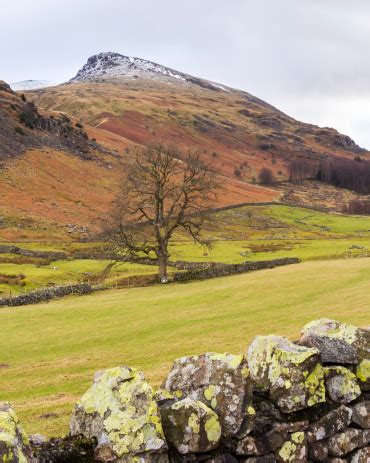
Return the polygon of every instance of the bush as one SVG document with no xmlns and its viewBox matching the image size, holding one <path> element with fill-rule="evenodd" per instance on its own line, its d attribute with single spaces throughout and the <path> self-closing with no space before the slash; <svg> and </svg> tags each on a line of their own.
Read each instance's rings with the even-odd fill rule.
<svg viewBox="0 0 370 463">
<path fill-rule="evenodd" d="M 76 125 L 76 127 L 82 129 L 83 127 L 83 125 L 79 122 L 77 122 Z"/>
<path fill-rule="evenodd" d="M 25 133 L 23 129 L 20 127 L 18 126 L 14 128 L 15 132 L 16 133 L 21 135 L 25 135 Z"/>
<path fill-rule="evenodd" d="M 275 184 L 275 179 L 274 175 L 271 170 L 271 169 L 265 167 L 261 169 L 258 179 L 260 184 L 268 186 L 271 186 Z"/>
</svg>

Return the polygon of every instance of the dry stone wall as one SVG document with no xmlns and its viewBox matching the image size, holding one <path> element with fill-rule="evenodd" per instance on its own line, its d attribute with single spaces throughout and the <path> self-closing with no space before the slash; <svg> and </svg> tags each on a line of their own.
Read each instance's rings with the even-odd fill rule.
<svg viewBox="0 0 370 463">
<path fill-rule="evenodd" d="M 145 380 L 144 375 L 132 368 L 123 366 L 97 373 L 92 385 L 73 408 L 69 436 L 47 440 L 39 435 L 27 438 L 10 404 L 0 404 L 0 461 L 43 463 L 49 462 L 184 463 L 289 463 L 293 462 L 370 463 L 370 331 L 329 319 L 320 319 L 310 323 L 303 328 L 300 340 L 294 343 L 280 336 L 257 336 L 243 355 L 211 353 L 179 358 L 175 361 L 161 388 L 155 391 Z"/>
</svg>

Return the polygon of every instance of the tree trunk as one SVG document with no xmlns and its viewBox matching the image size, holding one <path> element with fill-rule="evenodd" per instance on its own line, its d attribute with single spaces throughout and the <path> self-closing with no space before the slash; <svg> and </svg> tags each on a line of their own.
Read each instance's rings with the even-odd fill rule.
<svg viewBox="0 0 370 463">
<path fill-rule="evenodd" d="M 160 282 L 164 284 L 168 283 L 167 268 L 168 263 L 167 261 L 168 259 L 166 250 L 161 250 L 158 254 L 159 275 L 159 278 Z"/>
</svg>

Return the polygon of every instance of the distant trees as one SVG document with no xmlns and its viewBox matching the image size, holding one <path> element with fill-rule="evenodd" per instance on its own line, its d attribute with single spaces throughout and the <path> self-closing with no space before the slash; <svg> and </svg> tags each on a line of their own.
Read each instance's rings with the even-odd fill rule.
<svg viewBox="0 0 370 463">
<path fill-rule="evenodd" d="M 314 178 L 316 173 L 315 165 L 311 161 L 304 159 L 298 159 L 291 162 L 289 168 L 289 180 L 293 183 L 297 184 L 301 184 L 305 179 Z"/>
<path fill-rule="evenodd" d="M 307 179 L 312 179 L 341 188 L 352 190 L 362 194 L 370 194 L 370 162 L 357 157 L 352 159 L 333 157 L 316 163 L 309 160 L 303 159 L 292 161 L 289 166 L 289 180 L 293 183 L 300 184 Z"/>
<path fill-rule="evenodd" d="M 207 241 L 202 237 L 203 226 L 207 217 L 206 212 L 213 204 L 220 186 L 199 152 L 183 152 L 176 147 L 157 144 L 135 152 L 132 160 L 125 170 L 112 217 L 113 221 L 110 239 L 112 251 L 124 258 L 147 257 L 157 262 L 159 267 L 159 278 L 162 283 L 168 282 L 167 271 L 169 255 L 169 244 L 176 230 L 180 230 L 191 237 L 194 241 L 202 245 L 208 245 Z"/>
<path fill-rule="evenodd" d="M 370 194 L 370 161 L 361 161 L 342 158 L 334 158 L 329 161 L 325 161 L 320 164 L 317 170 L 316 179 L 322 182 L 331 184 L 337 187 L 343 188 L 355 191 L 361 194 Z"/>
<path fill-rule="evenodd" d="M 271 169 L 265 167 L 261 169 L 261 170 L 258 177 L 259 183 L 266 186 L 270 186 L 274 185 L 276 181 L 273 173 L 271 170 Z"/>
<path fill-rule="evenodd" d="M 358 199 L 357 200 L 353 200 L 348 203 L 344 208 L 343 212 L 350 214 L 363 215 L 370 215 L 370 201 L 365 201 Z"/>
</svg>

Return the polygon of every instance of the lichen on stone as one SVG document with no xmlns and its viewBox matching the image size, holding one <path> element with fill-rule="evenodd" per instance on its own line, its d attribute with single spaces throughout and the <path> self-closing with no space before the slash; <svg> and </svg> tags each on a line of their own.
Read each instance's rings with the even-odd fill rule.
<svg viewBox="0 0 370 463">
<path fill-rule="evenodd" d="M 0 461 L 7 463 L 7 462 L 28 463 L 32 458 L 32 453 L 29 447 L 29 440 L 20 423 L 18 417 L 12 407 L 8 402 L 0 402 Z"/>
<path fill-rule="evenodd" d="M 143 375 L 135 370 L 128 367 L 119 367 L 108 370 L 97 375 L 94 383 L 77 403 L 75 407 L 71 422 L 71 435 L 82 434 L 89 438 L 96 437 L 99 445 L 108 445 L 119 459 L 128 454 L 133 455 L 167 449 L 158 408 L 152 389 L 144 379 Z"/>
</svg>

